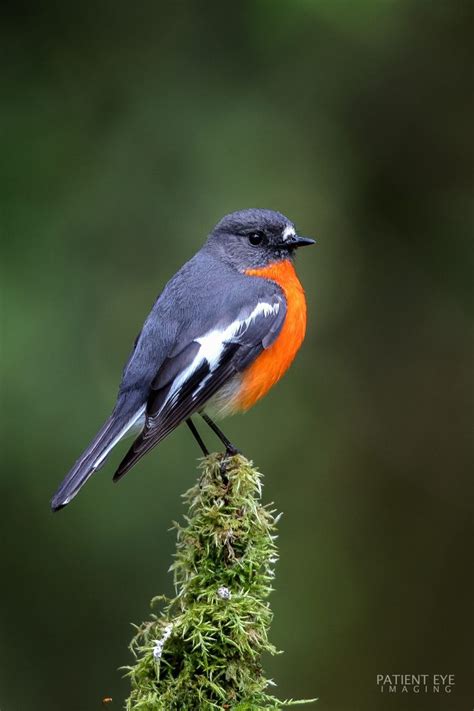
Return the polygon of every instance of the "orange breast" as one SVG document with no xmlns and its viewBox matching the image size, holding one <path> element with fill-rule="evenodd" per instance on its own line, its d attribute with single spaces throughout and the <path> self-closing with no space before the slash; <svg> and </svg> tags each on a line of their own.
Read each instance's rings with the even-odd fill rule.
<svg viewBox="0 0 474 711">
<path fill-rule="evenodd" d="M 297 277 L 293 264 L 289 260 L 272 264 L 265 268 L 248 270 L 246 274 L 250 276 L 256 276 L 272 280 L 278 284 L 282 289 L 286 298 L 287 310 L 285 321 L 277 338 L 269 348 L 263 351 L 243 375 L 242 384 L 237 397 L 237 409 L 246 410 L 266 394 L 269 390 L 282 376 L 290 366 L 304 339 L 306 328 L 306 302 L 303 289 Z"/>
</svg>

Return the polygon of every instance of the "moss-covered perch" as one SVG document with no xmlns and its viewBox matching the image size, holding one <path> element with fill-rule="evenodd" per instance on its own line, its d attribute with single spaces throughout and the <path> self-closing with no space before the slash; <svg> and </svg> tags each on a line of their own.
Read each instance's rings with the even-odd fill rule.
<svg viewBox="0 0 474 711">
<path fill-rule="evenodd" d="M 222 454 L 205 457 L 201 464 L 202 474 L 197 484 L 184 495 L 188 508 L 184 526 L 177 525 L 177 550 L 173 566 L 176 595 L 173 599 L 154 598 L 152 605 L 161 600 L 162 612 L 140 626 L 130 646 L 137 662 L 128 668 L 132 690 L 125 707 L 129 711 L 171 711 L 225 709 L 234 711 L 276 709 L 306 701 L 280 701 L 267 691 L 272 682 L 265 677 L 260 658 L 265 651 L 275 655 L 277 649 L 267 640 L 272 614 L 267 598 L 271 592 L 277 553 L 275 541 L 277 518 L 272 510 L 261 504 L 261 474 L 241 455 L 233 456 L 222 467 Z"/>
</svg>

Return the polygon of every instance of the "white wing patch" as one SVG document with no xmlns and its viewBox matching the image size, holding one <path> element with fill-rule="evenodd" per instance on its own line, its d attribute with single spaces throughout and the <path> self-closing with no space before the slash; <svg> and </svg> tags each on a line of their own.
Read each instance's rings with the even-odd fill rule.
<svg viewBox="0 0 474 711">
<path fill-rule="evenodd" d="M 180 388 L 205 360 L 208 362 L 212 374 L 218 365 L 225 346 L 238 332 L 243 333 L 256 318 L 261 315 L 267 317 L 278 313 L 280 306 L 280 302 L 276 301 L 273 303 L 263 302 L 259 302 L 247 318 L 234 321 L 225 328 L 221 330 L 217 329 L 212 330 L 203 336 L 195 339 L 195 342 L 200 343 L 200 348 L 190 365 L 174 380 L 168 396 L 159 411 L 175 396 Z M 210 375 L 208 375 L 200 385 L 196 392 L 204 386 Z"/>
<path fill-rule="evenodd" d="M 215 330 L 208 332 L 205 336 L 195 339 L 199 343 L 201 347 L 195 358 L 199 365 L 205 357 L 208 362 L 212 372 L 218 364 L 223 350 L 224 344 L 230 340 L 238 331 L 244 332 L 252 322 L 261 314 L 265 317 L 273 314 L 277 315 L 280 305 L 278 301 L 273 304 L 265 302 L 259 302 L 250 315 L 244 321 L 237 320 L 233 322 L 224 330 Z M 190 367 L 193 371 L 194 360 Z"/>
</svg>

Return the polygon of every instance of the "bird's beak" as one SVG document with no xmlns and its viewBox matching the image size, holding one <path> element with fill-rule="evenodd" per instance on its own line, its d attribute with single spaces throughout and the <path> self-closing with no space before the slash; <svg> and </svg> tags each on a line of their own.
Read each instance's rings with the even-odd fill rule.
<svg viewBox="0 0 474 711">
<path fill-rule="evenodd" d="M 281 243 L 281 247 L 290 248 L 292 249 L 315 244 L 315 240 L 309 238 L 296 235 L 291 235 Z"/>
</svg>

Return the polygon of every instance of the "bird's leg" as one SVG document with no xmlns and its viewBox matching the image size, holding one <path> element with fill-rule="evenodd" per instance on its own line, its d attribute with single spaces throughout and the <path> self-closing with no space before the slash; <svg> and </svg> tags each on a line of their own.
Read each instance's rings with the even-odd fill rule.
<svg viewBox="0 0 474 711">
<path fill-rule="evenodd" d="M 185 420 L 187 424 L 198 444 L 204 456 L 208 456 L 209 453 L 198 431 L 191 418 L 190 417 Z"/>
<path fill-rule="evenodd" d="M 200 413 L 203 419 L 214 432 L 220 440 L 224 445 L 226 449 L 226 456 L 233 456 L 239 453 L 239 451 L 228 439 L 224 434 L 213 421 L 209 416 L 204 413 Z"/>
</svg>

